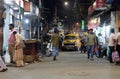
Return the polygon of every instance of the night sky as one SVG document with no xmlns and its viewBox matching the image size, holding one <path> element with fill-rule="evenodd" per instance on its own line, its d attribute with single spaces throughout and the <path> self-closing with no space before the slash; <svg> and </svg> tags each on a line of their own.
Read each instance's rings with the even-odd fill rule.
<svg viewBox="0 0 120 79">
<path fill-rule="evenodd" d="M 82 11 L 77 11 L 78 14 L 74 14 L 74 10 L 75 11 L 73 7 L 74 7 L 75 0 L 68 0 L 69 3 L 70 1 L 69 6 L 65 6 L 64 4 L 65 0 L 42 0 L 42 4 L 44 7 L 44 16 L 48 22 L 52 21 L 55 15 L 55 4 L 57 8 L 57 16 L 61 19 L 65 19 L 65 16 L 67 16 L 67 20 L 73 21 L 72 20 L 74 21 L 75 16 L 78 15 L 77 21 L 78 20 L 85 19 L 86 21 L 88 14 L 88 7 L 92 4 L 94 4 L 92 3 L 96 0 L 77 0 L 77 2 L 79 5 L 79 6 L 78 10 L 82 9 L 80 10 Z M 120 8 L 119 4 L 120 2 L 120 0 L 114 0 L 113 6 L 111 7 Z"/>
<path fill-rule="evenodd" d="M 48 22 L 51 21 L 52 21 L 54 15 L 55 9 L 55 0 L 44 0 L 42 1 L 43 3 L 42 2 L 44 12 L 44 16 Z"/>
<path fill-rule="evenodd" d="M 68 6 L 65 6 L 64 3 L 65 0 L 42 0 L 42 3 L 44 7 L 44 12 L 45 16 L 43 17 L 47 18 L 45 19 L 49 21 L 48 22 L 52 21 L 55 15 L 55 4 L 57 8 L 57 15 L 59 18 L 60 19 L 65 19 L 66 15 L 67 16 L 67 20 L 71 20 L 70 19 L 74 21 L 75 15 L 73 12 L 74 12 L 74 4 L 75 0 L 67 0 L 70 2 Z M 81 4 L 83 5 L 78 6 L 81 7 L 83 11 L 79 12 L 78 11 L 79 16 L 78 20 L 81 20 L 83 18 L 87 18 L 85 17 L 89 14 L 88 13 L 87 11 L 89 10 L 87 10 L 89 6 L 90 5 L 83 4 L 85 5 Z M 91 0 L 77 0 L 77 3 L 90 3 Z"/>
</svg>

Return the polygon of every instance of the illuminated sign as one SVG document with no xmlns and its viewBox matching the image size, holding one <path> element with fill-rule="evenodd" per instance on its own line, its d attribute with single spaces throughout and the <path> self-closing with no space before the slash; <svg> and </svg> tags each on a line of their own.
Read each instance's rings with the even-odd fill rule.
<svg viewBox="0 0 120 79">
<path fill-rule="evenodd" d="M 96 8 L 100 8 L 104 7 L 104 0 L 96 0 Z"/>
<path fill-rule="evenodd" d="M 30 2 L 24 1 L 24 11 L 26 12 L 30 12 Z"/>
</svg>

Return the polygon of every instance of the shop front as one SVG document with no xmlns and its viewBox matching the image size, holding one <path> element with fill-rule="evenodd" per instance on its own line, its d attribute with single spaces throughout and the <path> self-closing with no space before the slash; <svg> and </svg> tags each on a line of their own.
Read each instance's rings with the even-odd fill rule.
<svg viewBox="0 0 120 79">
<path fill-rule="evenodd" d="M 6 15 L 6 17 L 4 21 L 5 21 L 4 29 L 3 33 L 4 31 L 4 39 L 3 48 L 5 51 L 8 46 L 8 37 L 9 31 L 10 33 L 9 26 L 7 26 L 11 23 L 14 24 L 16 30 L 20 29 L 19 28 L 18 25 L 19 27 L 18 22 L 20 19 L 21 16 L 21 20 L 23 16 L 19 13 L 19 9 L 22 8 L 23 8 L 23 0 L 4 0 L 4 5 L 6 9 L 5 11 Z"/>
<path fill-rule="evenodd" d="M 34 33 L 39 30 L 35 27 L 39 26 L 35 23 L 37 23 L 36 20 L 40 18 L 38 18 L 39 16 L 39 10 L 37 6 L 36 8 L 36 5 L 32 2 L 20 0 L 5 0 L 5 5 L 4 3 L 6 10 L 6 16 L 4 30 L 4 44 L 3 46 L 4 52 L 8 46 L 8 37 L 9 31 L 10 33 L 9 26 L 7 26 L 11 23 L 14 24 L 15 28 L 15 30 L 16 30 L 25 37 L 26 41 L 25 42 L 26 48 L 25 46 L 24 51 L 25 59 L 28 59 L 25 57 L 30 57 L 31 55 L 32 60 L 35 60 L 35 56 L 37 53 L 36 44 L 37 46 L 38 38 L 33 38 Z M 27 56 L 28 55 L 30 56 Z"/>
</svg>

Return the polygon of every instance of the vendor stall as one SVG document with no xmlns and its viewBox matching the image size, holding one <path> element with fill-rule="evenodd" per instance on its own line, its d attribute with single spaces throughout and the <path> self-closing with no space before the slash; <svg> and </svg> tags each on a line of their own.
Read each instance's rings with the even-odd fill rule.
<svg viewBox="0 0 120 79">
<path fill-rule="evenodd" d="M 37 46 L 35 46 L 38 41 L 36 40 L 26 40 L 25 43 L 25 48 L 23 49 L 24 59 L 25 62 L 34 62 L 35 58 L 37 52 L 35 47 Z"/>
</svg>

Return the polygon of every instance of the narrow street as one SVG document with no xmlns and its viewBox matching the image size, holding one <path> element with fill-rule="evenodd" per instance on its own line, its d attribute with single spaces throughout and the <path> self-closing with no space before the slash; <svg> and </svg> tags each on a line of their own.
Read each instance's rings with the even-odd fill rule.
<svg viewBox="0 0 120 79">
<path fill-rule="evenodd" d="M 13 67 L 9 67 L 7 72 L 0 72 L 0 79 L 120 79 L 120 66 L 117 66 L 113 64 L 110 64 L 107 60 L 95 57 L 95 60 L 93 61 L 88 60 L 86 54 L 81 54 L 77 52 L 73 51 L 75 52 L 60 52 L 59 56 L 57 61 L 52 61 L 52 58 L 50 57 L 44 58 L 43 57 L 42 62 L 30 64 L 24 67 L 19 68 Z"/>
</svg>

